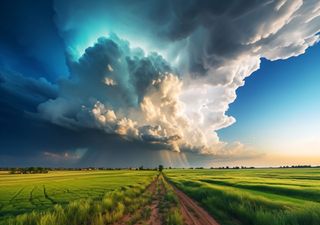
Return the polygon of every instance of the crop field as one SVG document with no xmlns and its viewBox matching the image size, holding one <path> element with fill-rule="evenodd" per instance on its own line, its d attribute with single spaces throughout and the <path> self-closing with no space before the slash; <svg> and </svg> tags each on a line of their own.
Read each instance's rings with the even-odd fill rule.
<svg viewBox="0 0 320 225">
<path fill-rule="evenodd" d="M 178 188 L 200 203 L 220 224 L 225 225 L 237 224 L 251 225 L 320 225 L 320 168 L 315 168 L 293 169 L 289 169 L 259 169 L 223 170 L 203 169 L 191 170 L 187 169 L 183 170 L 174 169 L 165 171 L 166 176 Z"/>
<path fill-rule="evenodd" d="M 112 224 L 116 225 L 125 224 L 131 225 L 138 224 L 150 224 L 181 225 L 185 224 L 184 219 L 181 214 L 179 201 L 172 186 L 165 180 L 161 173 L 154 171 L 129 171 L 120 170 L 116 171 L 66 172 L 52 172 L 48 174 L 41 174 L 36 175 L 32 174 L 20 175 L 16 174 L 12 175 L 1 173 L 1 190 L 2 206 L 1 210 L 2 216 L 0 222 L 1 225 L 101 225 Z M 34 195 L 35 191 L 38 186 L 42 187 L 39 194 Z M 15 192 L 11 190 L 15 188 Z"/>
<path fill-rule="evenodd" d="M 29 213 L 32 211 L 40 211 L 53 208 L 54 204 L 64 205 L 75 200 L 84 199 L 101 199 L 108 192 L 119 188 L 150 183 L 156 173 L 155 171 L 138 171 L 120 170 L 118 171 L 64 171 L 50 172 L 47 174 L 16 174 L 12 175 L 4 172 L 0 172 L 0 223 L 9 217 L 13 217 L 25 213 Z"/>
<path fill-rule="evenodd" d="M 320 168 L 291 169 L 219 169 L 166 169 L 162 174 L 156 171 L 133 171 L 125 170 L 103 171 L 51 171 L 47 174 L 16 174 L 0 173 L 0 225 L 93 225 L 116 224 L 150 224 L 179 225 L 188 224 L 235 225 L 320 225 Z"/>
</svg>

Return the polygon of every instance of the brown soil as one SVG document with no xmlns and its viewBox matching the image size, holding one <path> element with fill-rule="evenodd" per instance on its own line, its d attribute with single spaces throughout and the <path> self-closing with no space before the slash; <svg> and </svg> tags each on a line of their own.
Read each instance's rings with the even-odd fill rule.
<svg viewBox="0 0 320 225">
<path fill-rule="evenodd" d="M 146 224 L 155 225 L 161 225 L 161 217 L 159 211 L 159 207 L 158 209 L 159 203 L 161 198 L 160 193 L 157 193 L 157 186 L 159 181 L 158 177 L 153 183 L 151 188 L 150 190 L 153 196 L 153 200 L 150 207 L 151 209 L 151 215 L 149 219 Z"/>
<path fill-rule="evenodd" d="M 181 212 L 185 222 L 185 224 L 190 225 L 219 225 L 219 223 L 214 219 L 201 207 L 192 199 L 185 194 L 174 186 L 168 182 L 173 188 L 179 200 L 181 208 Z"/>
</svg>

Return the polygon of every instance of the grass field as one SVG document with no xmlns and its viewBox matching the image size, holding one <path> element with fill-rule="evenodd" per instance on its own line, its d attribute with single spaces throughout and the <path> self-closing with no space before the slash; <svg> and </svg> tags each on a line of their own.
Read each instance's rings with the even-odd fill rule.
<svg viewBox="0 0 320 225">
<path fill-rule="evenodd" d="M 11 175 L 5 172 L 0 173 L 0 223 L 9 217 L 11 217 L 25 213 L 29 213 L 34 210 L 39 212 L 48 209 L 52 209 L 55 204 L 64 205 L 75 200 L 90 198 L 92 200 L 101 199 L 109 192 L 122 187 L 128 187 L 136 185 L 148 184 L 157 173 L 154 171 L 129 171 L 121 170 L 119 171 L 70 171 L 50 172 L 47 174 L 19 174 Z"/>
<path fill-rule="evenodd" d="M 165 174 L 177 187 L 196 200 L 201 203 L 203 207 L 223 225 L 239 224 L 248 225 L 308 225 L 320 225 L 320 168 L 306 168 L 304 169 L 252 169 L 230 170 L 211 170 L 207 169 L 189 170 L 166 170 Z"/>
</svg>

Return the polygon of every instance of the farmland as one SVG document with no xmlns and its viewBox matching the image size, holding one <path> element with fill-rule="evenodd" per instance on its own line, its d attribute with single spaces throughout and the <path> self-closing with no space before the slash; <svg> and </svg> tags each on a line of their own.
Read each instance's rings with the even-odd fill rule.
<svg viewBox="0 0 320 225">
<path fill-rule="evenodd" d="M 3 203 L 1 211 L 2 215 L 0 224 L 7 225 L 101 225 L 109 224 L 120 225 L 126 224 L 131 225 L 137 224 L 172 225 L 194 224 L 196 220 L 196 224 L 219 225 L 207 212 L 200 207 L 190 198 L 181 192 L 178 194 L 177 189 L 168 183 L 161 173 L 154 171 L 122 171 L 60 172 L 49 172 L 49 174 L 32 174 L 22 175 L 18 174 L 10 175 L 2 173 L 3 188 L 1 194 Z M 34 195 L 34 187 L 42 186 L 42 194 Z M 47 204 L 41 204 L 37 205 L 33 203 L 34 198 L 41 203 L 47 201 Z M 15 192 L 6 192 L 15 188 Z M 28 193 L 25 189 L 31 190 Z"/>
<path fill-rule="evenodd" d="M 122 187 L 128 187 L 136 185 L 149 184 L 156 174 L 156 171 L 130 171 L 120 170 L 118 171 L 57 171 L 46 174 L 17 174 L 13 175 L 2 172 L 0 175 L 0 223 L 6 218 L 34 211 L 40 211 L 53 208 L 54 204 L 64 205 L 75 200 L 84 199 L 101 199 L 106 193 Z"/>
<path fill-rule="evenodd" d="M 176 186 L 197 201 L 215 218 L 223 225 L 241 224 L 246 225 L 266 225 L 270 224 L 277 225 L 297 225 L 299 224 L 318 225 L 320 220 L 320 168 L 306 168 L 304 169 L 256 169 L 226 170 L 211 170 L 207 169 L 189 170 L 166 170 L 165 174 Z"/>
<path fill-rule="evenodd" d="M 0 173 L 0 224 L 7 225 L 92 225 L 115 224 L 153 224 L 176 225 L 188 224 L 233 225 L 319 225 L 320 217 L 320 168 L 313 168 L 291 169 L 165 169 L 163 175 L 156 171 L 133 171 L 125 170 L 103 171 L 51 171 L 47 174 L 16 174 Z"/>
</svg>

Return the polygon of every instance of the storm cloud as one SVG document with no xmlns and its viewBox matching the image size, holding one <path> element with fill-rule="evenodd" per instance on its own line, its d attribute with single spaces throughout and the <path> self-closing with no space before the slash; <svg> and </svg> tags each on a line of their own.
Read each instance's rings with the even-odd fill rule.
<svg viewBox="0 0 320 225">
<path fill-rule="evenodd" d="M 38 151 L 46 152 L 46 157 L 59 158 L 69 156 L 77 162 L 86 157 L 92 161 L 96 153 L 111 152 L 117 147 L 107 148 L 107 144 L 121 148 L 127 148 L 128 143 L 135 143 L 134 151 L 143 151 L 143 149 L 164 150 L 189 154 L 210 154 L 213 158 L 250 157 L 255 155 L 251 148 L 240 143 L 226 143 L 220 140 L 217 131 L 236 123 L 236 118 L 228 114 L 229 105 L 237 99 L 236 90 L 245 84 L 245 79 L 258 69 L 262 58 L 269 60 L 285 59 L 303 54 L 306 49 L 319 41 L 320 21 L 320 2 L 316 0 L 297 0 L 261 1 L 235 0 L 225 1 L 165 0 L 109 1 L 99 0 L 92 3 L 84 0 L 76 1 L 55 0 L 51 6 L 41 6 L 49 12 L 45 20 L 51 32 L 55 31 L 53 44 L 66 47 L 55 54 L 60 63 L 65 61 L 68 72 L 52 80 L 52 74 L 46 74 L 46 69 L 33 69 L 28 71 L 41 71 L 44 75 L 28 78 L 15 72 L 8 76 L 8 67 L 16 67 L 7 57 L 1 57 L 1 84 L 0 89 L 13 99 L 2 103 L 12 106 L 12 102 L 24 105 L 20 113 L 28 115 L 23 119 L 37 122 L 55 129 L 61 129 L 75 137 L 82 137 L 84 143 L 64 148 L 58 147 L 49 151 L 37 147 Z M 110 142 L 103 142 L 99 147 L 84 137 L 83 132 L 89 137 L 95 133 L 95 139 L 104 137 Z M 56 57 L 39 57 L 37 50 L 35 56 L 38 65 L 43 66 Z M 34 48 L 40 50 L 49 46 L 23 45 L 28 53 Z M 50 71 L 57 73 L 67 70 L 60 67 Z M 85 153 L 78 157 L 77 149 L 86 149 Z M 9 34 L 13 32 L 11 28 L 5 27 Z M 39 40 L 31 43 L 43 43 Z M 28 106 L 21 102 L 30 102 Z M 9 48 L 8 52 L 16 52 Z"/>
<path fill-rule="evenodd" d="M 60 84 L 59 98 L 49 100 L 39 105 L 38 109 L 40 117 L 59 125 L 74 129 L 86 127 L 102 129 L 109 134 L 117 134 L 128 140 L 138 140 L 158 144 L 176 151 L 180 151 L 177 142 L 183 137 L 181 126 L 187 127 L 187 119 L 179 115 L 179 108 L 181 104 L 178 98 L 182 84 L 178 76 L 171 74 L 172 70 L 166 61 L 159 55 L 155 53 L 145 56 L 141 49 L 131 49 L 128 43 L 113 35 L 109 38 L 100 38 L 94 46 L 87 49 L 85 53 L 79 60 L 70 62 L 69 67 L 71 72 L 70 79 L 62 80 Z"/>
<path fill-rule="evenodd" d="M 175 137 L 180 140 L 179 149 L 187 149 L 205 153 L 217 154 L 232 146 L 220 141 L 216 131 L 231 125 L 236 121 L 234 117 L 227 115 L 228 107 L 236 98 L 236 90 L 245 84 L 243 80 L 259 68 L 261 57 L 270 60 L 284 59 L 304 53 L 306 49 L 314 44 L 319 40 L 320 20 L 320 5 L 318 1 L 304 1 L 300 0 L 288 1 L 193 1 L 178 1 L 137 1 L 133 2 L 125 1 L 99 1 L 93 5 L 80 0 L 76 5 L 61 1 L 56 1 L 55 8 L 57 12 L 58 26 L 65 37 L 69 45 L 79 50 L 79 46 L 90 42 L 95 35 L 100 35 L 111 31 L 123 36 L 133 45 L 141 44 L 144 49 L 157 51 L 164 56 L 169 67 L 174 69 L 179 75 L 174 92 L 176 116 L 172 117 L 171 124 L 175 121 L 174 132 L 169 132 L 171 136 Z M 140 111 L 147 109 L 155 111 L 164 103 L 155 103 L 157 98 L 164 97 L 156 94 L 161 90 L 153 90 L 154 99 L 149 103 L 150 97 L 144 92 L 150 83 L 146 82 L 144 87 L 139 83 L 127 82 L 135 91 L 127 87 L 122 95 L 126 106 L 140 105 Z M 148 121 L 148 113 L 144 113 L 142 120 L 140 114 L 137 124 L 145 123 L 152 126 L 154 130 L 161 130 L 165 126 L 169 131 L 169 124 L 160 124 L 164 121 Z M 136 119 L 123 122 L 132 135 L 138 135 L 139 131 L 133 129 Z M 151 71 L 147 68 L 140 67 L 139 72 L 148 80 L 155 71 Z M 117 117 L 115 113 L 108 110 L 104 103 L 100 104 L 108 117 Z M 164 115 L 170 118 L 171 112 L 162 112 L 153 116 L 159 118 Z M 100 22 L 91 27 L 91 21 L 83 18 L 94 18 Z M 111 85 L 114 81 L 113 77 L 107 77 L 106 81 Z M 80 33 L 84 34 L 81 40 L 76 35 Z M 134 119 L 127 111 L 124 115 Z M 91 33 L 90 38 L 86 38 L 86 33 Z M 142 93 L 137 97 L 137 89 Z M 79 10 L 86 7 L 91 10 Z M 134 75 L 130 73 L 130 77 L 136 79 Z M 158 76 L 154 76 L 152 80 L 156 80 Z M 126 94 L 135 99 L 130 99 Z M 95 15 L 90 14 L 94 11 Z"/>
</svg>

